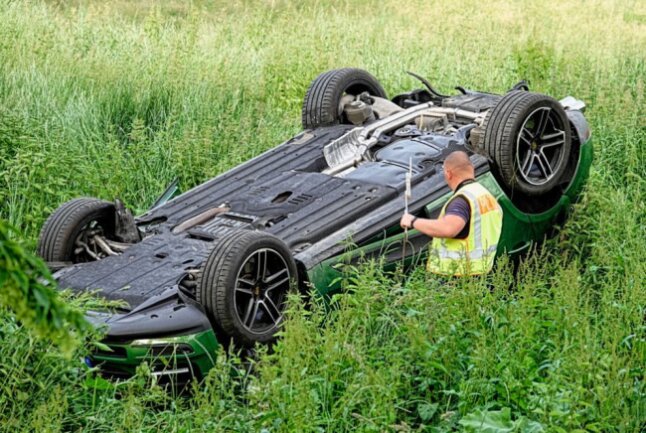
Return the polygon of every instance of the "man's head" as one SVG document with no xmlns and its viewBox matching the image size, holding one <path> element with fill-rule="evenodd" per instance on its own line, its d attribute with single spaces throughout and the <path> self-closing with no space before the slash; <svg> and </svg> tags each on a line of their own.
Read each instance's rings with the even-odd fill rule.
<svg viewBox="0 0 646 433">
<path fill-rule="evenodd" d="M 444 162 L 443 167 L 444 175 L 447 183 L 453 191 L 462 181 L 469 179 L 473 179 L 475 176 L 474 168 L 467 154 L 462 151 L 455 151 L 448 155 Z"/>
</svg>

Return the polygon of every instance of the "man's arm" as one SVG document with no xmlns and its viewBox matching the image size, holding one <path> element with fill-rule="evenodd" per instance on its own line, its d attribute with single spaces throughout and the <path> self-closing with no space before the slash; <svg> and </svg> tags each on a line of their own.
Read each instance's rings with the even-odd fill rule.
<svg viewBox="0 0 646 433">
<path fill-rule="evenodd" d="M 453 214 L 449 214 L 437 219 L 429 219 L 417 218 L 414 223 L 414 228 L 430 237 L 447 238 L 455 238 L 462 230 L 466 226 L 466 221 L 461 217 Z M 412 228 L 411 223 L 414 217 L 410 214 L 404 214 L 401 219 L 400 224 L 403 228 Z"/>
</svg>

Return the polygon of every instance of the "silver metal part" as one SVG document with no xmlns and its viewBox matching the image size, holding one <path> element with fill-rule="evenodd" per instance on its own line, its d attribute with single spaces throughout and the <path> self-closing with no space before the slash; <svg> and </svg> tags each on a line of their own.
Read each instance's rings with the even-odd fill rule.
<svg viewBox="0 0 646 433">
<path fill-rule="evenodd" d="M 75 250 L 75 254 L 80 254 L 80 252 L 84 251 L 91 257 L 95 260 L 99 260 L 102 258 L 92 251 L 86 243 L 79 240 L 75 244 L 79 247 Z"/>
<path fill-rule="evenodd" d="M 585 111 L 586 105 L 583 101 L 577 99 L 571 96 L 567 96 L 559 101 L 565 110 L 577 110 L 583 112 Z"/>
<path fill-rule="evenodd" d="M 375 120 L 373 108 L 372 106 L 358 99 L 344 106 L 344 112 L 346 117 L 349 121 L 355 125 L 362 125 L 368 121 Z"/>
<path fill-rule="evenodd" d="M 114 256 L 119 255 L 114 251 L 113 251 L 103 238 L 101 236 L 95 235 L 93 238 L 93 240 L 105 254 L 112 256 Z"/>
<path fill-rule="evenodd" d="M 425 104 L 421 104 L 395 114 L 374 124 L 370 125 L 371 129 L 365 128 L 364 132 L 360 136 L 366 140 L 366 150 L 376 143 L 381 135 L 405 125 L 413 121 L 417 117 L 428 111 L 433 108 L 433 104 L 429 102 Z M 436 109 L 441 107 L 435 107 Z"/>
<path fill-rule="evenodd" d="M 349 167 L 361 160 L 364 149 L 360 136 L 364 128 L 355 128 L 342 136 L 338 139 L 325 146 L 323 150 L 326 161 L 331 170 L 333 168 L 339 170 Z M 323 173 L 329 174 L 326 169 Z"/>
<path fill-rule="evenodd" d="M 342 96 L 339 102 L 338 109 L 338 114 L 342 113 L 346 105 L 354 101 L 356 98 L 355 96 L 350 94 L 345 94 L 347 95 Z"/>
<path fill-rule="evenodd" d="M 113 241 L 105 238 L 103 239 L 110 248 L 114 251 L 118 253 L 122 253 L 123 252 L 132 245 L 132 244 Z"/>
<path fill-rule="evenodd" d="M 377 142 L 377 137 L 386 130 L 392 130 L 404 125 L 409 122 L 420 112 L 431 107 L 433 103 L 426 103 L 398 112 L 393 115 L 375 122 L 363 128 L 355 128 L 324 147 L 324 155 L 329 168 L 323 171 L 324 174 L 334 175 L 362 161 L 364 153 L 373 145 Z"/>
<path fill-rule="evenodd" d="M 373 100 L 372 108 L 379 118 L 384 118 L 392 115 L 403 110 L 401 107 L 387 99 L 374 96 L 370 96 Z"/>
<path fill-rule="evenodd" d="M 448 128 L 449 124 L 448 116 L 445 114 L 436 115 L 422 114 L 415 119 L 415 126 L 421 131 L 434 131 L 438 129 L 442 130 L 446 130 Z"/>
<path fill-rule="evenodd" d="M 459 118 L 471 121 L 479 126 L 483 124 L 485 113 L 478 113 L 461 109 L 436 106 L 431 102 L 414 106 L 372 123 L 365 127 L 355 128 L 324 147 L 324 155 L 329 168 L 323 171 L 324 174 L 333 175 L 339 174 L 365 160 L 368 150 L 377 143 L 381 135 L 394 130 L 425 116 L 442 119 L 447 122 L 454 121 Z M 445 127 L 449 129 L 451 125 L 447 123 Z"/>
<path fill-rule="evenodd" d="M 221 205 L 221 206 L 209 209 L 197 215 L 182 222 L 176 226 L 172 229 L 172 233 L 175 234 L 181 233 L 195 226 L 202 224 L 218 215 L 222 213 L 228 212 L 230 210 L 228 207 Z"/>
</svg>

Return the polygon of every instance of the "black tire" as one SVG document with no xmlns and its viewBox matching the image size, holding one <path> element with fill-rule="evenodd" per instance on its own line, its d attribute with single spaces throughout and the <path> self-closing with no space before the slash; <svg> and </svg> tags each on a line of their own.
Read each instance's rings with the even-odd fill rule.
<svg viewBox="0 0 646 433">
<path fill-rule="evenodd" d="M 77 198 L 65 203 L 53 212 L 43 225 L 40 235 L 37 249 L 38 255 L 48 262 L 69 262 L 76 263 L 94 260 L 84 254 L 75 254 L 76 242 L 89 227 L 100 230 L 108 237 L 112 237 L 114 230 L 115 207 L 113 203 L 92 198 Z"/>
<path fill-rule="evenodd" d="M 558 101 L 546 95 L 519 90 L 515 90 L 506 94 L 486 116 L 483 126 L 484 131 L 483 149 L 494 162 L 496 174 L 511 191 L 518 191 L 531 196 L 537 196 L 548 193 L 561 182 L 567 167 L 571 146 L 570 128 L 566 113 Z"/>
<path fill-rule="evenodd" d="M 249 347 L 256 343 L 266 343 L 273 340 L 282 323 L 287 292 L 296 286 L 297 272 L 296 265 L 287 246 L 277 238 L 264 232 L 243 230 L 231 233 L 222 238 L 211 252 L 198 274 L 196 295 L 198 300 L 204 307 L 218 330 L 233 338 L 234 342 L 242 346 Z M 260 270 L 262 266 L 264 253 L 264 272 Z"/>
<path fill-rule="evenodd" d="M 346 94 L 358 95 L 365 91 L 374 96 L 387 98 L 386 93 L 377 79 L 365 70 L 354 68 L 344 68 L 329 71 L 321 74 L 310 84 L 305 96 L 302 108 L 302 125 L 304 129 L 310 129 L 338 124 L 343 122 L 342 107 L 340 107 L 341 98 Z"/>
</svg>

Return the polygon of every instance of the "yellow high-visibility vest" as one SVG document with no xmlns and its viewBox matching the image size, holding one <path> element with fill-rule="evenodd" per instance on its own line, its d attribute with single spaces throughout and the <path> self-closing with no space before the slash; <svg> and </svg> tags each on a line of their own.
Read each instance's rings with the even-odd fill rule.
<svg viewBox="0 0 646 433">
<path fill-rule="evenodd" d="M 503 212 L 495 197 L 485 188 L 477 182 L 473 182 L 462 187 L 454 193 L 451 199 L 457 196 L 463 196 L 468 202 L 471 208 L 469 233 L 466 239 L 444 238 L 433 238 L 431 244 L 427 270 L 434 273 L 450 276 L 479 275 L 488 273 L 492 268 L 502 227 Z M 449 200 L 441 210 L 440 218 L 444 216 Z"/>
</svg>

